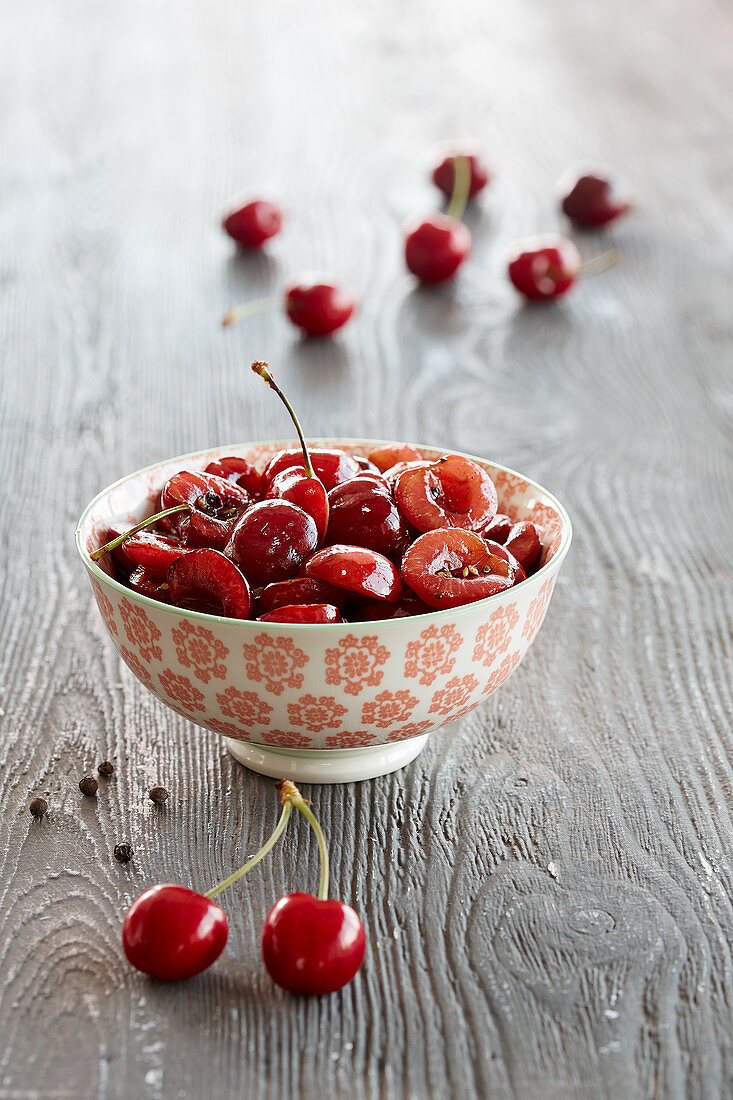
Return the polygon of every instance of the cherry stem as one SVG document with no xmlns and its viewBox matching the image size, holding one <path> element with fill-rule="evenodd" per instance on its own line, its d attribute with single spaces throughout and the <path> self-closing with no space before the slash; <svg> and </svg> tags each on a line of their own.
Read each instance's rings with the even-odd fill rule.
<svg viewBox="0 0 733 1100">
<path fill-rule="evenodd" d="M 316 477 L 311 461 L 306 442 L 298 419 L 288 399 L 276 383 L 270 371 L 267 363 L 262 361 L 256 361 L 250 366 L 254 373 L 258 374 L 279 397 L 288 411 L 295 426 L 302 448 L 306 475 L 312 478 Z"/>
<path fill-rule="evenodd" d="M 580 277 L 584 277 L 596 275 L 614 266 L 619 262 L 621 252 L 617 249 L 611 249 L 602 253 L 581 265 L 580 272 Z"/>
<path fill-rule="evenodd" d="M 232 874 L 217 884 L 203 895 L 208 898 L 212 898 L 237 881 L 246 874 L 264 858 L 277 842 L 285 829 L 293 808 L 293 801 L 289 798 L 282 803 L 282 811 L 278 822 L 270 837 L 254 856 L 249 859 L 245 864 Z"/>
<path fill-rule="evenodd" d="M 182 511 L 191 511 L 191 505 L 182 503 L 159 512 L 142 521 L 127 531 L 94 550 L 90 555 L 92 560 L 97 561 L 106 554 L 122 545 L 124 541 L 138 532 L 163 518 Z"/>
<path fill-rule="evenodd" d="M 460 221 L 465 211 L 469 196 L 471 179 L 471 167 L 469 158 L 465 156 L 456 156 L 452 158 L 454 177 L 452 194 L 445 215 Z"/>
<path fill-rule="evenodd" d="M 306 800 L 299 796 L 294 802 L 295 806 L 306 819 L 315 833 L 318 844 L 320 863 L 320 875 L 319 888 L 317 896 L 318 900 L 324 900 L 328 899 L 329 879 L 329 857 L 324 835 L 320 825 L 318 821 Z"/>
<path fill-rule="evenodd" d="M 233 325 L 237 323 L 246 317 L 272 309 L 282 304 L 282 299 L 278 298 L 272 298 L 268 299 L 262 299 L 241 305 L 230 310 L 224 317 L 221 324 L 225 327 Z"/>
</svg>

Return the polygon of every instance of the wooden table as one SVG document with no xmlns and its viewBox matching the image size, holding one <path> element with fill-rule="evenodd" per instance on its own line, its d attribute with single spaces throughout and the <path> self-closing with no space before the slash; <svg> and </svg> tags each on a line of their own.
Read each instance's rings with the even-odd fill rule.
<svg viewBox="0 0 733 1100">
<path fill-rule="evenodd" d="M 715 1098 L 733 1094 L 732 693 L 733 377 L 731 373 L 731 12 L 712 0 L 577 5 L 573 0 L 359 5 L 136 0 L 123 4 L 29 2 L 6 7 L 0 46 L 0 250 L 3 512 L 0 642 L 0 1098 L 263 1097 Z M 160 879 L 206 886 L 259 846 L 277 813 L 271 784 L 234 764 L 220 742 L 164 709 L 121 665 L 102 628 L 71 538 L 80 509 L 103 484 L 155 460 L 220 442 L 279 437 L 290 432 L 280 405 L 246 371 L 252 357 L 267 357 L 294 398 L 308 432 L 415 439 L 485 454 L 539 479 L 568 505 L 576 537 L 539 640 L 511 682 L 478 711 L 441 733 L 406 771 L 362 785 L 309 790 L 332 844 L 334 888 L 364 914 L 371 948 L 361 977 L 340 996 L 297 1001 L 275 989 L 260 967 L 257 936 L 266 908 L 282 890 L 315 885 L 316 852 L 304 828 L 294 828 L 279 851 L 230 898 L 231 946 L 211 973 L 176 988 L 151 985 L 123 962 L 119 919 L 137 892 Z M 639 209 L 608 235 L 579 238 L 585 257 L 613 244 L 623 259 L 556 307 L 522 308 L 504 277 L 503 250 L 514 237 L 559 228 L 553 185 L 561 171 L 581 157 L 601 158 L 627 173 L 639 190 Z M 452 288 L 420 291 L 402 268 L 400 222 L 437 201 L 426 174 L 435 142 L 465 134 L 485 148 L 497 178 L 470 216 L 475 256 Z M 308 268 L 331 270 L 360 295 L 360 317 L 333 342 L 302 341 L 275 310 L 224 332 L 219 317 L 236 302 L 279 293 L 286 277 Z M 218 226 L 228 195 L 241 189 L 279 196 L 287 208 L 287 228 L 265 255 L 237 256 Z M 107 757 L 117 769 L 96 802 L 79 795 L 78 777 Z M 112 846 L 130 838 L 137 854 L 129 869 L 113 862 Z M 27 813 L 33 794 L 46 796 L 52 809 L 40 826 Z M 162 814 L 145 797 L 155 780 L 172 791 Z"/>
</svg>

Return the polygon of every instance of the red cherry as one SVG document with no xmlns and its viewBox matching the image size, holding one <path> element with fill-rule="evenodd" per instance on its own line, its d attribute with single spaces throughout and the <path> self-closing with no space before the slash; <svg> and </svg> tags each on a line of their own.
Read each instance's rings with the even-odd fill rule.
<svg viewBox="0 0 733 1100">
<path fill-rule="evenodd" d="M 354 458 L 360 469 L 360 473 L 379 473 L 378 467 L 366 457 L 355 454 Z"/>
<path fill-rule="evenodd" d="M 399 572 L 386 557 L 371 550 L 358 546 L 337 544 L 320 550 L 306 561 L 304 570 L 307 575 L 367 597 L 396 602 L 402 596 L 403 587 Z"/>
<path fill-rule="evenodd" d="M 394 491 L 396 501 L 407 519 L 417 530 L 422 532 L 452 526 L 478 531 L 485 526 L 496 512 L 497 496 L 494 484 L 487 472 L 475 462 L 459 455 L 449 454 L 434 462 L 426 462 L 405 468 L 396 478 Z"/>
<path fill-rule="evenodd" d="M 529 520 L 515 523 L 505 543 L 506 548 L 527 571 L 537 562 L 541 552 L 541 541 L 536 527 Z"/>
<path fill-rule="evenodd" d="M 399 602 L 393 603 L 377 600 L 368 602 L 360 606 L 350 615 L 350 619 L 356 622 L 381 621 L 389 619 L 413 616 L 431 612 L 433 609 L 419 599 L 407 589 L 405 594 Z"/>
<path fill-rule="evenodd" d="M 286 580 L 296 575 L 304 561 L 315 551 L 318 544 L 318 531 L 315 521 L 303 509 L 288 501 L 269 499 L 255 504 L 241 516 L 225 548 L 225 553 L 244 573 L 252 584 L 258 587 L 276 581 Z"/>
<path fill-rule="evenodd" d="M 176 981 L 189 978 L 205 970 L 218 958 L 227 942 L 228 924 L 224 911 L 211 899 L 179 885 L 161 884 L 148 889 L 133 902 L 125 915 L 122 931 L 122 942 L 126 957 L 134 967 L 160 981 Z"/>
<path fill-rule="evenodd" d="M 513 523 L 510 517 L 505 514 L 497 513 L 491 520 L 487 526 L 479 531 L 482 537 L 486 539 L 490 539 L 497 543 L 503 544 L 510 533 Z"/>
<path fill-rule="evenodd" d="M 323 279 L 312 277 L 304 277 L 288 286 L 285 292 L 285 310 L 292 323 L 312 336 L 322 336 L 329 335 L 343 326 L 353 315 L 356 305 L 355 299 L 349 291 Z"/>
<path fill-rule="evenodd" d="M 329 501 L 330 515 L 326 540 L 327 544 L 352 544 L 368 548 L 388 557 L 400 557 L 410 543 L 410 532 L 386 485 L 373 480 L 373 475 L 361 475 L 331 490 L 328 497 Z"/>
<path fill-rule="evenodd" d="M 322 482 L 316 477 L 307 475 L 304 468 L 292 467 L 281 471 L 270 481 L 266 496 L 267 499 L 280 499 L 287 500 L 303 509 L 315 522 L 318 533 L 318 545 L 322 544 L 325 538 L 329 522 L 329 497 Z"/>
<path fill-rule="evenodd" d="M 443 214 L 436 213 L 422 220 L 410 222 L 406 228 L 405 245 L 405 259 L 408 269 L 425 284 L 436 284 L 451 279 L 471 253 L 472 239 L 469 230 L 461 221 Z"/>
<path fill-rule="evenodd" d="M 255 199 L 231 211 L 223 221 L 223 229 L 239 244 L 248 248 L 259 248 L 269 239 L 276 235 L 281 230 L 282 216 L 280 208 L 275 204 L 266 200 Z"/>
<path fill-rule="evenodd" d="M 340 611 L 336 606 L 329 604 L 295 604 L 281 606 L 272 611 L 260 616 L 258 621 L 269 622 L 281 622 L 299 624 L 309 624 L 339 623 L 343 621 Z"/>
<path fill-rule="evenodd" d="M 489 181 L 490 177 L 489 172 L 483 160 L 479 155 L 462 152 L 458 152 L 444 158 L 433 170 L 432 179 L 436 186 L 448 197 L 452 197 L 455 181 L 455 161 L 458 156 L 470 163 L 470 182 L 468 194 L 472 197 L 483 189 Z"/>
<path fill-rule="evenodd" d="M 306 893 L 294 893 L 281 898 L 268 912 L 262 932 L 262 952 L 265 965 L 270 975 L 277 984 L 289 992 L 320 995 L 335 992 L 353 979 L 363 962 L 366 946 L 365 932 L 360 918 L 351 907 L 337 900 L 319 900 Z"/>
<path fill-rule="evenodd" d="M 345 591 L 311 577 L 296 577 L 292 579 L 273 583 L 260 590 L 257 595 L 256 608 L 258 616 L 263 616 L 281 607 L 299 604 L 331 604 L 343 610 L 348 598 Z"/>
<path fill-rule="evenodd" d="M 209 473 L 198 471 L 183 470 L 171 477 L 166 483 L 161 493 L 161 504 L 164 509 L 183 503 L 189 504 L 192 510 L 180 513 L 168 518 L 168 524 L 191 546 L 222 548 L 231 536 L 236 522 L 251 502 L 248 493 L 234 482 L 228 481 Z"/>
<path fill-rule="evenodd" d="M 445 609 L 480 600 L 511 587 L 515 578 L 515 571 L 506 561 L 490 553 L 482 539 L 471 531 L 453 527 L 430 531 L 418 538 L 407 551 L 402 561 L 402 575 L 405 582 L 424 602 L 434 608 Z"/>
<path fill-rule="evenodd" d="M 245 459 L 235 456 L 225 456 L 208 464 L 204 472 L 214 474 L 226 480 L 232 481 L 244 488 L 253 500 L 260 499 L 264 492 L 262 475 L 249 463 Z"/>
<path fill-rule="evenodd" d="M 368 457 L 371 462 L 383 473 L 401 462 L 422 461 L 423 457 L 420 451 L 412 445 L 407 443 L 388 443 L 380 446 L 370 451 Z"/>
<path fill-rule="evenodd" d="M 558 185 L 561 195 L 561 209 L 576 225 L 587 228 L 601 228 L 611 223 L 627 212 L 634 205 L 634 198 L 627 183 L 611 176 L 605 170 L 601 169 L 578 174 L 571 174 L 563 178 Z"/>
<path fill-rule="evenodd" d="M 514 585 L 521 583 L 527 578 L 527 574 L 523 566 L 505 546 L 499 543 L 482 536 L 485 544 L 489 552 L 493 555 L 506 561 L 515 571 L 514 581 Z"/>
<path fill-rule="evenodd" d="M 148 574 L 144 567 L 140 565 L 134 568 L 127 579 L 128 586 L 133 590 L 152 599 L 165 603 L 170 603 L 169 586 L 167 580 L 162 581 L 158 578 Z"/>
<path fill-rule="evenodd" d="M 165 577 L 170 566 L 177 558 L 191 550 L 179 540 L 160 534 L 155 531 L 143 531 L 127 538 L 124 543 L 113 551 L 113 555 L 122 567 L 131 571 L 141 565 L 151 577 L 159 579 Z M 111 526 L 108 537 L 112 539 L 124 532 Z"/>
<path fill-rule="evenodd" d="M 357 475 L 360 469 L 355 459 L 342 450 L 334 449 L 309 449 L 310 457 L 315 472 L 327 491 Z M 277 452 L 268 463 L 263 476 L 265 484 L 269 485 L 276 474 L 283 470 L 295 467 L 305 469 L 302 451 L 298 449 L 288 449 Z"/>
<path fill-rule="evenodd" d="M 566 294 L 577 281 L 581 270 L 581 256 L 573 242 L 560 236 L 546 236 L 528 239 L 515 245 L 508 264 L 508 275 L 516 289 L 528 299 L 533 301 L 552 300 Z"/>
<path fill-rule="evenodd" d="M 232 561 L 222 553 L 213 549 L 200 549 L 178 558 L 169 569 L 167 579 L 170 601 L 177 606 L 184 606 L 207 611 L 233 618 L 245 619 L 249 618 L 251 607 L 251 597 L 249 585 L 246 578 Z"/>
</svg>

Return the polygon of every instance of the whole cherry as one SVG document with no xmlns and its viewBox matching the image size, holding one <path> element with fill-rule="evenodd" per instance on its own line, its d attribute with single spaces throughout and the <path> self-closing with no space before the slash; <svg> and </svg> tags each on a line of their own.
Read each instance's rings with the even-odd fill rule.
<svg viewBox="0 0 733 1100">
<path fill-rule="evenodd" d="M 456 168 L 456 162 L 459 158 L 468 163 L 470 174 L 470 180 L 468 192 L 470 198 L 478 193 L 486 186 L 490 179 L 490 175 L 487 167 L 480 155 L 464 151 L 454 153 L 445 157 L 437 164 L 432 173 L 432 179 L 436 186 L 450 199 L 453 192 Z"/>
<path fill-rule="evenodd" d="M 468 158 L 456 155 L 453 159 L 453 185 L 451 198 L 446 214 L 436 213 L 425 218 L 409 222 L 405 231 L 405 261 L 409 271 L 417 276 L 424 284 L 437 284 L 452 278 L 470 254 L 472 245 L 471 233 L 461 220 L 469 196 L 471 173 Z"/>
<path fill-rule="evenodd" d="M 134 901 L 125 916 L 122 929 L 122 942 L 126 957 L 135 968 L 158 980 L 167 982 L 187 979 L 205 970 L 219 957 L 228 940 L 228 923 L 224 911 L 208 897 L 179 885 L 159 884 L 147 890 Z"/>
<path fill-rule="evenodd" d="M 533 301 L 550 301 L 565 295 L 580 278 L 599 273 L 614 265 L 618 260 L 619 254 L 615 249 L 605 252 L 584 263 L 575 244 L 562 236 L 548 235 L 517 242 L 513 247 L 508 264 L 508 275 L 515 288 L 527 299 Z"/>
<path fill-rule="evenodd" d="M 280 208 L 275 203 L 262 199 L 254 199 L 230 211 L 223 221 L 223 228 L 232 239 L 245 248 L 259 248 L 280 231 L 282 223 L 282 214 Z"/>
<path fill-rule="evenodd" d="M 604 168 L 572 172 L 563 177 L 557 186 L 561 197 L 561 209 L 575 225 L 585 228 L 602 228 L 612 223 L 630 210 L 634 204 L 634 197 L 626 181 L 613 176 Z"/>
<path fill-rule="evenodd" d="M 222 323 L 226 327 L 233 325 L 248 316 L 281 306 L 292 323 L 309 335 L 317 337 L 329 336 L 345 325 L 355 312 L 356 300 L 351 292 L 325 277 L 313 275 L 305 275 L 287 285 L 282 298 L 256 300 L 231 309 L 225 316 Z"/>
</svg>

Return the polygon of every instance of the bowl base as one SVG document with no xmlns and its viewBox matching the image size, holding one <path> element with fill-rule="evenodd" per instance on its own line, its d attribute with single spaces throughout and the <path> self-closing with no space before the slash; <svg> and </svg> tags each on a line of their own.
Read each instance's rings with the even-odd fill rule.
<svg viewBox="0 0 733 1100">
<path fill-rule="evenodd" d="M 429 733 L 399 742 L 351 749 L 315 750 L 281 749 L 253 744 L 230 738 L 224 738 L 229 753 L 237 760 L 256 773 L 275 778 L 289 778 L 298 783 L 345 783 L 361 781 L 388 774 L 401 768 L 415 759 L 427 744 Z"/>
</svg>

